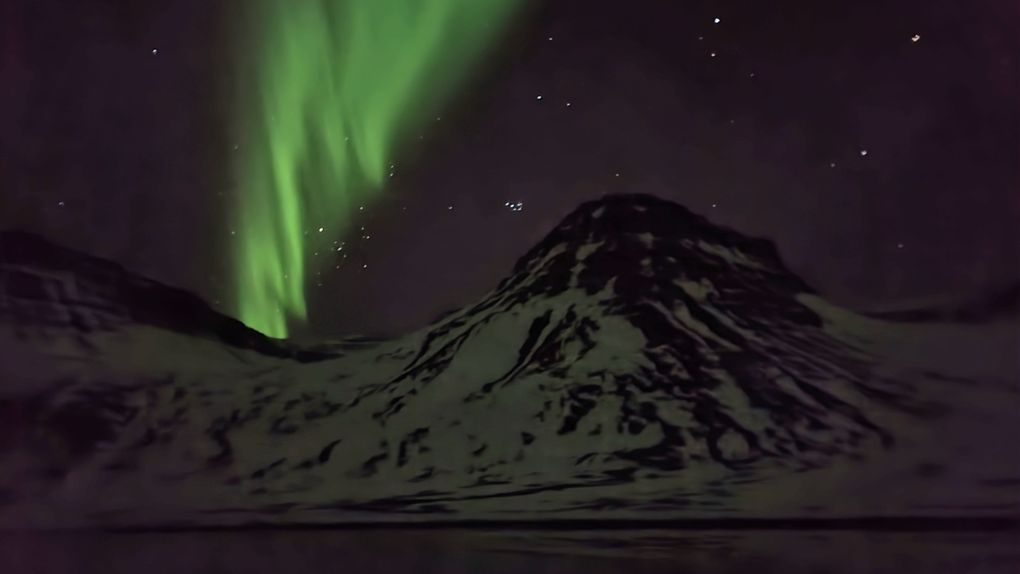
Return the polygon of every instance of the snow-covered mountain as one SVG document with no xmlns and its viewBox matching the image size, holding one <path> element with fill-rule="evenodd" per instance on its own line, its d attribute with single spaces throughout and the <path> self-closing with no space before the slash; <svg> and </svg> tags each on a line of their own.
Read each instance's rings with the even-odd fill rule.
<svg viewBox="0 0 1020 574">
<path fill-rule="evenodd" d="M 359 520 L 825 516 L 1015 513 L 1020 492 L 1020 467 L 1012 440 L 1020 430 L 1016 316 L 960 323 L 895 323 L 832 306 L 784 266 L 773 245 L 715 225 L 678 205 L 645 195 L 625 195 L 583 204 L 519 261 L 509 276 L 484 298 L 402 338 L 380 341 L 350 338 L 307 348 L 265 337 L 212 310 L 192 295 L 133 276 L 117 266 L 15 232 L 0 235 L 0 520 L 7 525 L 297 523 Z"/>
</svg>

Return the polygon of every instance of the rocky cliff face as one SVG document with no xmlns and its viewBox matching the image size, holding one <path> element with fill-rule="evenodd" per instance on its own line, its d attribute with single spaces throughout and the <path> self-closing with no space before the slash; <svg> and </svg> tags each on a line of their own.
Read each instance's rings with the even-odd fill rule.
<svg viewBox="0 0 1020 574">
<path fill-rule="evenodd" d="M 483 299 L 405 337 L 388 341 L 339 341 L 313 351 L 264 338 L 186 294 L 132 276 L 117 267 L 19 235 L 0 235 L 0 324 L 4 385 L 4 469 L 0 476 L 8 521 L 129 524 L 343 521 L 352 519 L 598 516 L 848 515 L 878 509 L 917 514 L 925 505 L 956 511 L 979 503 L 989 512 L 1009 512 L 1007 491 L 986 488 L 950 501 L 945 494 L 984 480 L 1010 481 L 1011 468 L 985 434 L 1003 432 L 1017 403 L 1012 370 L 975 373 L 964 368 L 928 369 L 923 361 L 900 360 L 910 330 L 831 307 L 785 267 L 771 243 L 719 227 L 679 206 L 648 196 L 614 196 L 580 206 L 516 264 L 511 274 Z M 991 354 L 1011 343 L 1001 325 L 989 335 Z M 902 496 L 905 486 L 928 479 L 928 491 Z M 978 417 L 973 410 L 991 399 L 999 405 Z"/>
</svg>

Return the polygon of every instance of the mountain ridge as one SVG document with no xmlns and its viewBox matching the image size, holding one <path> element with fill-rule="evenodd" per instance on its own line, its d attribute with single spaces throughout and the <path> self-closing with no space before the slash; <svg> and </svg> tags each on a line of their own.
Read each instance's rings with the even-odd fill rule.
<svg viewBox="0 0 1020 574">
<path fill-rule="evenodd" d="M 40 322 L 66 321 L 68 325 L 85 332 L 112 328 L 120 319 L 188 334 L 209 336 L 233 346 L 254 350 L 267 355 L 293 358 L 300 361 L 320 360 L 330 356 L 297 349 L 270 338 L 246 326 L 238 320 L 213 310 L 207 303 L 193 293 L 133 274 L 115 262 L 51 243 L 37 235 L 19 230 L 0 230 L 0 293 L 7 295 L 0 303 L 0 315 L 13 312 L 9 300 L 13 298 L 36 301 L 41 304 L 52 301 L 64 305 L 69 309 L 92 307 L 93 315 L 71 313 L 61 318 L 55 315 L 46 316 L 43 310 L 33 319 Z M 108 304 L 112 299 L 122 304 L 119 309 Z M 22 316 L 20 320 L 27 322 L 33 318 Z"/>
</svg>

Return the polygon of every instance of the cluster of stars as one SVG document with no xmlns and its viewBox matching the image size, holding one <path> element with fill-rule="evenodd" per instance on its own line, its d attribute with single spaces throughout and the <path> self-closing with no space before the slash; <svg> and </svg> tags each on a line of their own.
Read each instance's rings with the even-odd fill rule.
<svg viewBox="0 0 1020 574">
<path fill-rule="evenodd" d="M 357 261 L 354 265 L 358 271 L 367 270 L 369 265 L 365 260 L 365 255 L 360 244 L 349 245 L 349 241 L 334 239 L 332 243 L 321 255 L 334 254 L 336 258 L 333 262 L 322 261 L 327 265 L 332 265 L 335 270 L 341 270 L 346 266 L 348 261 L 352 259 Z M 524 207 L 524 201 L 507 201 L 503 205 L 513 212 L 522 212 Z M 359 225 L 357 238 L 364 242 L 371 240 L 372 236 L 367 230 L 367 225 Z M 305 230 L 304 234 L 308 236 L 317 233 L 322 234 L 328 232 L 325 224 Z M 321 270 L 314 273 L 318 278 L 315 284 L 318 288 L 326 286 Z M 364 214 L 367 210 L 365 205 L 360 205 L 357 209 L 359 213 Z M 444 207 L 447 212 L 455 211 L 453 204 L 449 204 Z M 409 208 L 405 205 L 401 205 L 400 212 L 407 212 Z M 320 257 L 320 251 L 313 251 L 313 257 Z M 395 169 L 395 163 L 390 168 Z"/>
</svg>

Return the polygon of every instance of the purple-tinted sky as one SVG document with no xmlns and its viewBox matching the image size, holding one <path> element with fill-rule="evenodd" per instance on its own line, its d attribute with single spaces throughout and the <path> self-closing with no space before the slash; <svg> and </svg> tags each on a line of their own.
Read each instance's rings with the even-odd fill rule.
<svg viewBox="0 0 1020 574">
<path fill-rule="evenodd" d="M 309 287 L 313 333 L 390 332 L 420 326 L 443 309 L 467 303 L 497 283 L 514 261 L 580 202 L 610 192 L 646 192 L 675 200 L 730 227 L 775 239 L 791 268 L 838 301 L 871 305 L 909 297 L 973 292 L 1020 278 L 1020 117 L 1018 4 L 1008 0 L 792 1 L 557 0 L 537 3 L 469 88 L 400 159 L 390 187 L 362 216 L 371 240 L 348 238 L 350 257 Z M 0 8 L 0 227 L 28 229 L 69 245 L 117 260 L 136 271 L 198 292 L 224 310 L 231 306 L 226 210 L 239 190 L 230 182 L 230 138 L 231 21 L 244 2 L 100 0 L 12 0 Z M 523 202 L 523 210 L 510 210 L 505 202 Z"/>
</svg>

